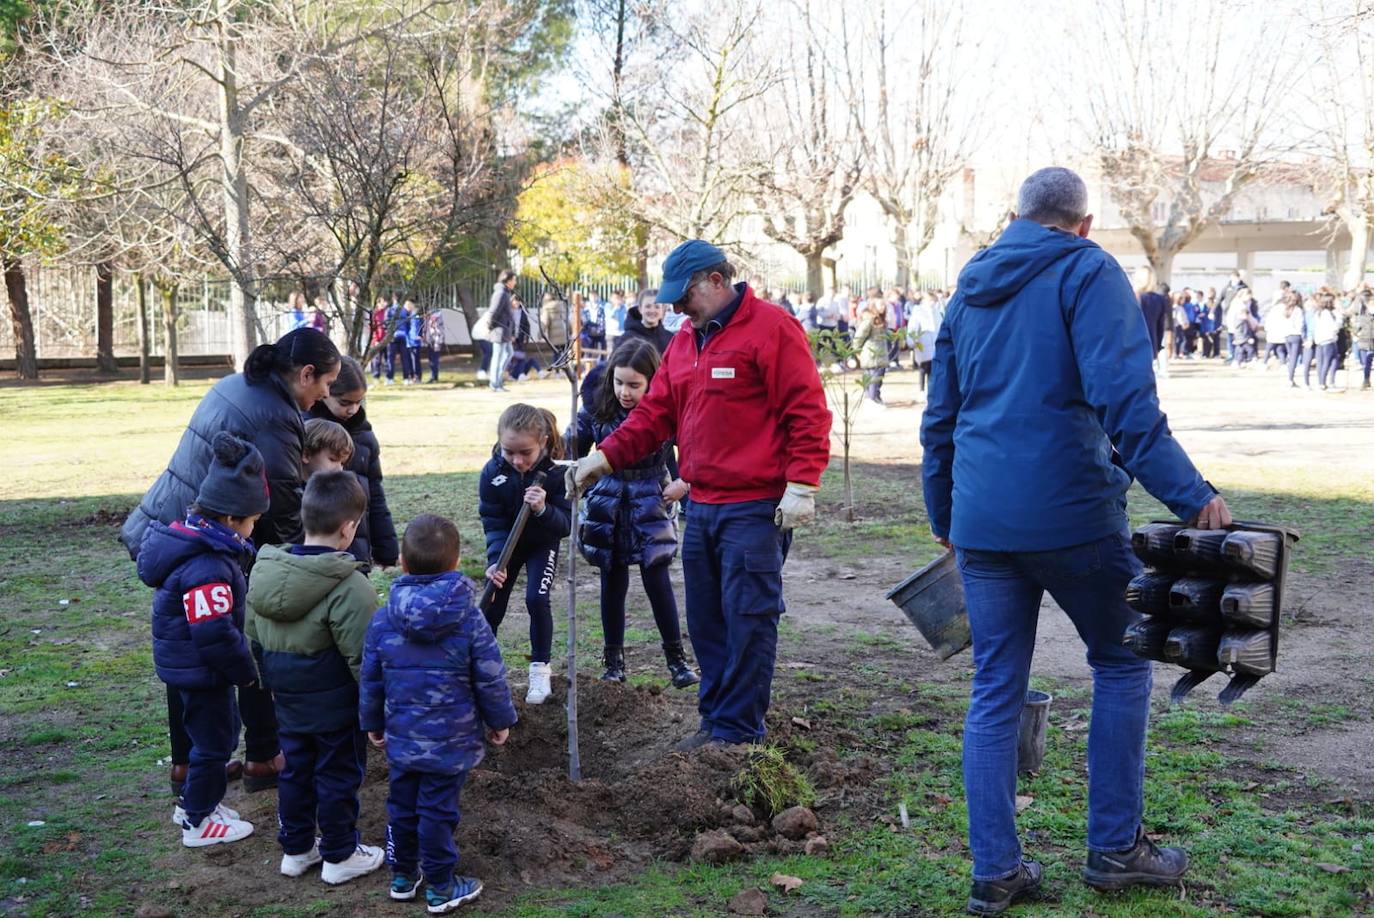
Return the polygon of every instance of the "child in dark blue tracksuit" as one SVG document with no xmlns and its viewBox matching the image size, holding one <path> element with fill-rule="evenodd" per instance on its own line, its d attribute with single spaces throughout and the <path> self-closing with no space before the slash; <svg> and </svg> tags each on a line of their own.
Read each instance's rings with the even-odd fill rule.
<svg viewBox="0 0 1374 918">
<path fill-rule="evenodd" d="M 479 511 L 485 531 L 488 561 L 487 578 L 499 588 L 484 613 L 493 632 L 497 631 L 505 615 L 519 569 L 526 568 L 526 603 L 530 618 L 531 663 L 526 703 L 542 704 L 551 692 L 551 657 L 553 622 L 549 595 L 556 572 L 559 542 L 570 533 L 570 504 L 564 492 L 564 473 L 553 462 L 563 456 L 563 447 L 554 416 L 549 411 L 518 403 L 505 409 L 498 422 L 498 443 L 479 477 Z M 496 564 L 524 504 L 532 510 L 506 570 L 498 570 Z M 535 475 L 542 472 L 547 476 L 542 487 L 535 483 Z"/>
<path fill-rule="evenodd" d="M 243 570 L 255 553 L 249 536 L 259 516 L 269 508 L 269 497 L 263 457 L 255 447 L 223 431 L 214 436 L 212 463 L 185 520 L 166 525 L 152 521 L 144 535 L 137 561 L 140 580 L 156 590 L 152 608 L 153 658 L 158 677 L 181 696 L 184 728 L 191 742 L 188 773 L 173 820 L 180 825 L 184 847 L 200 847 L 236 841 L 252 834 L 253 826 L 221 803 L 226 787 L 225 768 L 237 744 L 239 727 L 233 687 L 254 685 L 259 677 L 244 634 L 246 580 Z"/>
<path fill-rule="evenodd" d="M 642 460 L 603 478 L 588 492 L 586 516 L 580 530 L 579 548 L 588 561 L 601 570 L 601 614 L 605 644 L 603 681 L 626 681 L 624 651 L 625 607 L 630 565 L 640 565 L 641 579 L 656 621 L 673 686 L 683 688 L 699 683 L 699 678 L 686 662 L 669 568 L 678 548 L 677 530 L 669 504 L 686 496 L 690 487 L 681 479 L 669 475 L 673 446 L 670 441 Z M 661 362 L 656 346 L 642 338 L 627 338 L 611 354 L 592 400 L 578 412 L 576 428 L 564 439 L 576 441 L 578 459 L 609 436 L 639 404 Z"/>
<path fill-rule="evenodd" d="M 425 513 L 411 521 L 403 538 L 401 562 L 406 574 L 393 582 L 387 606 L 374 616 L 365 638 L 360 685 L 360 723 L 372 742 L 386 750 L 390 771 L 387 855 L 393 871 L 390 898 L 404 900 L 415 897 L 421 871 L 427 883 L 428 912 L 440 915 L 476 898 L 483 888 L 479 880 L 454 875 L 459 855 L 452 837 L 460 818 L 459 795 L 468 774 L 484 757 L 483 736 L 500 746 L 517 718 L 496 639 L 476 607 L 473 582 L 458 572 L 459 534 L 452 521 Z"/>
</svg>

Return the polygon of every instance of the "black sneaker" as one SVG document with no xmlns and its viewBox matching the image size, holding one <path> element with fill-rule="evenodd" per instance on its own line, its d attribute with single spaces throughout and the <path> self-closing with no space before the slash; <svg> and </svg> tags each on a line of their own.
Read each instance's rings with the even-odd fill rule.
<svg viewBox="0 0 1374 918">
<path fill-rule="evenodd" d="M 967 912 L 978 915 L 998 915 L 1004 913 L 1017 901 L 1038 894 L 1041 885 L 1042 867 L 1034 861 L 1023 860 L 1018 871 L 1012 875 L 1003 879 L 974 881 L 967 904 Z"/>
<path fill-rule="evenodd" d="M 1138 829 L 1135 844 L 1129 849 L 1119 852 L 1089 852 L 1087 865 L 1082 874 L 1085 882 L 1098 891 L 1115 891 L 1137 885 L 1156 886 L 1178 886 L 1188 866 L 1188 857 L 1184 849 L 1173 847 L 1159 847 L 1145 835 L 1143 828 Z"/>
</svg>

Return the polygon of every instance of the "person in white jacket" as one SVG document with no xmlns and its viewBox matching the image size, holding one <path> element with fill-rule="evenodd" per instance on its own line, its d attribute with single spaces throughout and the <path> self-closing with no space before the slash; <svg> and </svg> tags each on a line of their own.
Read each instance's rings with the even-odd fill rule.
<svg viewBox="0 0 1374 918">
<path fill-rule="evenodd" d="M 1318 366 L 1318 380 L 1320 389 L 1326 391 L 1335 386 L 1335 373 L 1338 365 L 1337 342 L 1341 326 L 1341 318 L 1336 311 L 1335 296 L 1326 292 L 1318 297 L 1316 309 L 1312 319 L 1312 337 L 1316 350 Z"/>
<path fill-rule="evenodd" d="M 907 333 L 912 353 L 913 368 L 919 371 L 919 388 L 923 393 L 926 389 L 934 355 L 936 338 L 944 314 L 934 294 L 927 292 L 921 294 L 917 300 L 911 304 L 907 322 Z"/>
</svg>

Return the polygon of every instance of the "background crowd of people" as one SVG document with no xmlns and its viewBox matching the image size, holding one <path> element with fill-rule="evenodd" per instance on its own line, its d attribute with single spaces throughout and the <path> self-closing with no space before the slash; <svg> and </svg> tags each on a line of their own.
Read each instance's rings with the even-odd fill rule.
<svg viewBox="0 0 1374 918">
<path fill-rule="evenodd" d="M 1290 387 L 1335 391 L 1338 368 L 1360 373 L 1360 388 L 1369 389 L 1374 368 L 1374 290 L 1368 285 L 1344 293 L 1325 285 L 1300 291 L 1284 279 L 1270 298 L 1259 298 L 1237 270 L 1223 287 L 1170 289 L 1144 267 L 1136 272 L 1136 291 L 1157 358 L 1156 371 L 1167 375 L 1169 361 L 1217 360 L 1238 368 L 1286 368 Z M 670 305 L 657 302 L 657 290 L 572 290 L 567 301 L 548 291 L 535 309 L 516 292 L 516 272 L 502 271 L 486 308 L 480 311 L 471 336 L 480 357 L 475 377 L 495 391 L 507 391 L 507 382 L 544 377 L 550 358 L 566 346 L 575 328 L 583 356 L 599 361 L 628 337 L 643 337 L 661 353 L 684 320 Z M 818 364 L 862 370 L 867 399 L 883 407 L 882 386 L 887 371 L 909 366 L 919 373 L 919 393 L 926 390 L 938 331 L 953 290 L 871 286 L 860 293 L 848 285 L 827 289 L 820 295 L 786 290 L 755 276 L 749 284 L 763 298 L 790 313 L 815 340 Z M 443 310 L 394 293 L 378 296 L 370 317 L 373 379 L 391 386 L 399 370 L 403 386 L 423 381 L 426 360 L 430 382 L 437 382 L 445 341 Z M 288 298 L 291 327 L 330 331 L 325 303 L 310 305 L 299 290 Z"/>
<path fill-rule="evenodd" d="M 1302 367 L 1302 386 L 1312 390 L 1312 371 L 1315 365 L 1319 391 L 1335 391 L 1337 369 L 1359 370 L 1362 374 L 1361 388 L 1369 389 L 1374 365 L 1374 292 L 1367 284 L 1354 291 L 1339 292 L 1326 284 L 1304 292 L 1295 288 L 1284 279 L 1266 303 L 1259 299 L 1237 270 L 1219 293 L 1216 288 L 1171 290 L 1167 284 L 1156 284 L 1148 269 L 1140 269 L 1136 279 L 1137 293 L 1157 357 L 1157 368 L 1167 373 L 1168 360 L 1220 359 L 1237 368 L 1269 368 L 1271 360 L 1286 368 L 1289 386 L 1298 389 L 1297 370 Z"/>
</svg>

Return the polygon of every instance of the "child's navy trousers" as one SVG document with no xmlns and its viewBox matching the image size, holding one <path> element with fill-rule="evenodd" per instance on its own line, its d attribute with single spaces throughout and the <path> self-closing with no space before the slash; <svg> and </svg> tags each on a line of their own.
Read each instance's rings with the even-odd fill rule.
<svg viewBox="0 0 1374 918">
<path fill-rule="evenodd" d="M 776 653 L 778 617 L 784 610 L 781 570 L 791 539 L 791 531 L 782 531 L 773 523 L 777 501 L 764 500 L 729 504 L 694 503 L 684 535 L 682 556 L 686 598 L 686 619 L 693 649 L 701 674 L 699 708 L 701 727 L 714 737 L 731 743 L 760 741 L 765 734 L 764 717 L 768 707 Z"/>
<path fill-rule="evenodd" d="M 403 874 L 413 879 L 417 877 L 417 864 L 430 888 L 444 888 L 451 884 L 459 855 L 453 836 L 460 819 L 459 797 L 468 773 L 438 774 L 401 770 L 392 765 L 388 801 L 387 860 L 395 874 Z"/>
<path fill-rule="evenodd" d="M 234 687 L 227 685 L 219 688 L 204 690 L 177 689 L 182 711 L 182 726 L 190 741 L 188 774 L 182 790 L 182 806 L 191 825 L 197 825 L 216 808 L 223 798 L 226 788 L 225 766 L 232 756 L 238 741 L 239 719 L 234 700 Z"/>
<path fill-rule="evenodd" d="M 358 844 L 356 825 L 359 813 L 358 791 L 364 776 L 366 756 L 366 736 L 355 727 L 324 733 L 295 733 L 283 731 L 279 735 L 286 766 L 279 775 L 278 791 L 279 841 L 284 853 L 294 855 L 308 853 L 314 845 L 318 827 L 320 853 L 324 860 L 335 863 L 343 861 L 353 854 Z"/>
</svg>

